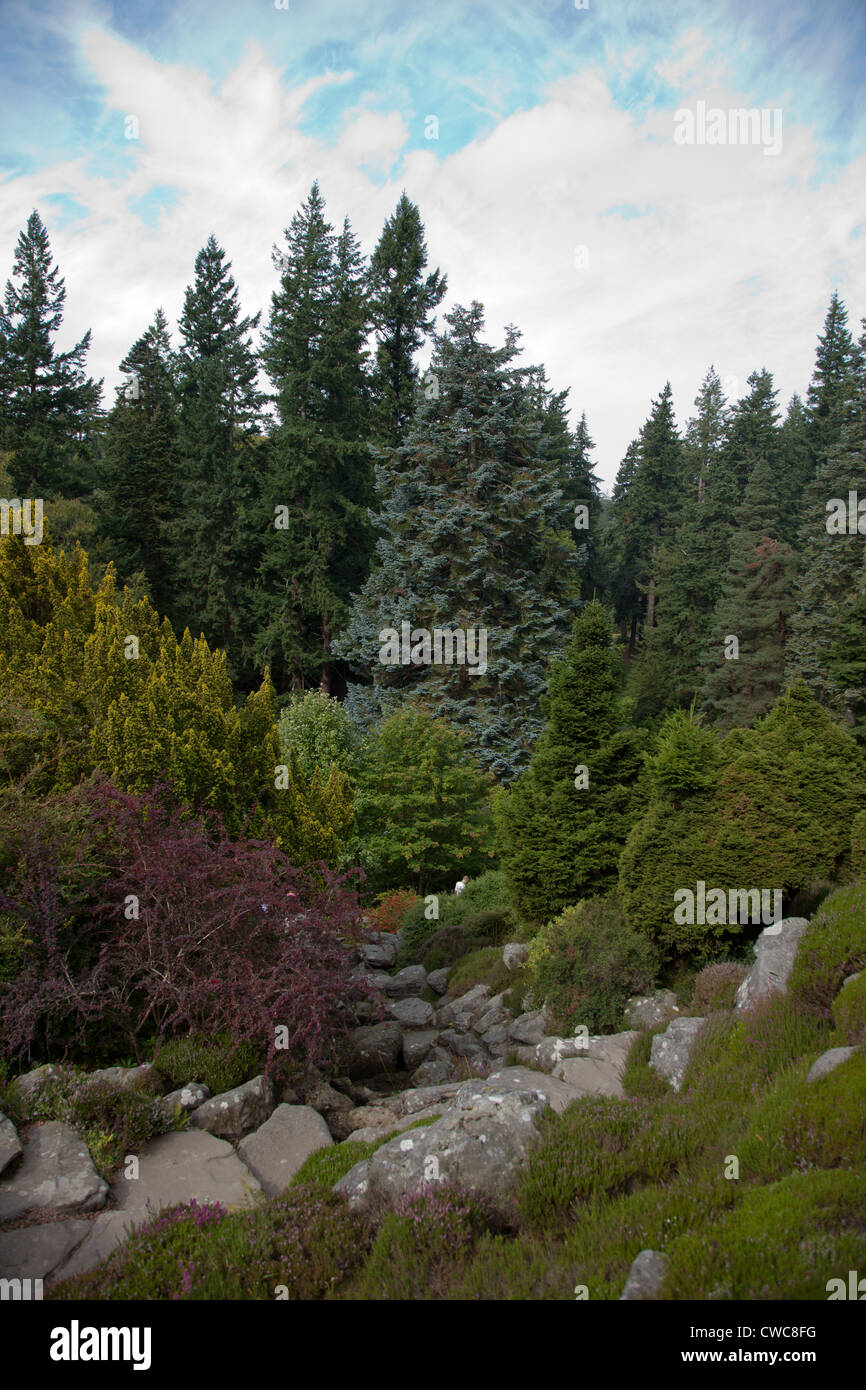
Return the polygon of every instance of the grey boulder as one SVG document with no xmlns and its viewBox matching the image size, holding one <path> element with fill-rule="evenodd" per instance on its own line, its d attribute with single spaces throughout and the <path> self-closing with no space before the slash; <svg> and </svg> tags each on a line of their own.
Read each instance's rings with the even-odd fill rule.
<svg viewBox="0 0 866 1390">
<path fill-rule="evenodd" d="M 12 1162 L 22 1154 L 23 1150 L 17 1131 L 11 1121 L 0 1111 L 0 1178 Z"/>
<path fill-rule="evenodd" d="M 670 1020 L 671 1016 L 679 1012 L 676 993 L 669 990 L 659 990 L 650 996 L 629 998 L 624 1013 L 625 1022 L 632 1029 L 649 1029 Z"/>
<path fill-rule="evenodd" d="M 668 1081 L 676 1092 L 680 1090 L 686 1069 L 696 1037 L 706 1019 L 686 1017 L 673 1020 L 663 1034 L 658 1034 L 653 1038 L 649 1066 Z"/>
<path fill-rule="evenodd" d="M 401 1054 L 402 1032 L 399 1024 L 393 1020 L 354 1029 L 346 1039 L 345 1070 L 350 1078 L 357 1079 L 374 1076 L 383 1072 L 396 1071 Z"/>
<path fill-rule="evenodd" d="M 211 1097 L 210 1089 L 202 1083 L 193 1081 L 184 1086 L 171 1092 L 163 1098 L 163 1105 L 171 1116 L 179 1108 L 182 1113 L 189 1113 L 196 1109 L 205 1101 Z"/>
<path fill-rule="evenodd" d="M 739 987 L 735 999 L 735 1012 L 741 1013 L 759 999 L 774 991 L 785 991 L 800 941 L 809 924 L 806 918 L 788 918 L 764 928 L 755 944 L 755 963 Z"/>
<path fill-rule="evenodd" d="M 529 949 L 528 944 L 512 942 L 504 945 L 502 951 L 502 957 L 504 965 L 509 969 L 513 969 L 524 963 L 528 959 Z"/>
<path fill-rule="evenodd" d="M 360 946 L 359 953 L 363 960 L 372 967 L 387 969 L 394 965 L 398 952 L 398 943 L 393 934 L 389 933 L 377 933 L 369 941 Z"/>
<path fill-rule="evenodd" d="M 235 1142 L 262 1125 L 273 1111 L 275 1103 L 272 1084 L 266 1076 L 260 1075 L 229 1091 L 213 1097 L 196 1108 L 191 1114 L 189 1124 L 195 1128 L 205 1130 L 216 1137 Z"/>
<path fill-rule="evenodd" d="M 321 1115 L 311 1107 L 280 1104 L 261 1127 L 242 1140 L 237 1149 L 237 1155 L 257 1179 L 266 1195 L 272 1197 L 281 1194 L 309 1156 L 334 1143 L 328 1127 Z"/>
<path fill-rule="evenodd" d="M 404 1034 L 402 1042 L 402 1055 L 404 1064 L 407 1070 L 412 1072 L 425 1060 L 436 1042 L 437 1034 L 435 1030 L 423 1030 L 409 1031 Z"/>
<path fill-rule="evenodd" d="M 388 1014 L 405 1028 L 424 1028 L 433 1019 L 433 1008 L 428 1002 L 416 997 L 391 1000 L 387 1007 Z"/>
<path fill-rule="evenodd" d="M 522 1014 L 509 1026 L 508 1035 L 510 1040 L 525 1045 L 537 1045 L 546 1034 L 546 1012 L 543 1008 L 534 1011 Z"/>
<path fill-rule="evenodd" d="M 541 1139 L 536 1122 L 548 1102 L 537 1089 L 517 1090 L 488 1081 L 472 1081 L 462 1085 L 443 1116 L 432 1125 L 392 1139 L 341 1178 L 333 1190 L 344 1193 L 352 1209 L 367 1210 L 379 1204 L 390 1205 L 422 1184 L 449 1180 L 486 1196 L 498 1209 L 510 1211 L 512 1190 L 519 1170 Z"/>
<path fill-rule="evenodd" d="M 657 1299 L 662 1285 L 666 1276 L 668 1265 L 667 1257 L 661 1253 L 646 1248 L 637 1255 L 631 1265 L 620 1301 L 633 1301 Z"/>
<path fill-rule="evenodd" d="M 404 998 L 420 995 L 426 986 L 427 976 L 424 967 L 420 965 L 409 965 L 388 978 L 388 981 L 384 987 L 386 994 L 391 998 Z"/>
<path fill-rule="evenodd" d="M 850 1046 L 843 1046 L 827 1050 L 814 1062 L 807 1075 L 806 1079 L 807 1083 L 812 1083 L 827 1075 L 853 1055 L 856 1049 Z"/>
<path fill-rule="evenodd" d="M 34 1127 L 24 1148 L 21 1164 L 12 1179 L 0 1183 L 0 1221 L 16 1218 L 33 1209 L 48 1209 L 57 1214 L 83 1214 L 100 1210 L 105 1204 L 108 1194 L 108 1185 L 98 1174 L 84 1140 L 71 1127 L 51 1120 Z"/>
<path fill-rule="evenodd" d="M 449 1054 L 437 1045 L 432 1047 L 425 1059 L 412 1074 L 411 1079 L 414 1086 L 425 1087 L 446 1081 L 451 1072 L 452 1063 Z"/>
<path fill-rule="evenodd" d="M 427 977 L 427 983 L 437 994 L 442 995 L 446 992 L 449 971 L 447 967 L 443 967 L 429 973 Z"/>
</svg>

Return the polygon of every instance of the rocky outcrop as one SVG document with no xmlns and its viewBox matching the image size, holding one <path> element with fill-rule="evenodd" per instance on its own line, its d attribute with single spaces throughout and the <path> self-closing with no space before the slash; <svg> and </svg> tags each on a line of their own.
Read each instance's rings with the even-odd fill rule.
<svg viewBox="0 0 866 1390">
<path fill-rule="evenodd" d="M 190 1113 L 211 1097 L 210 1089 L 202 1083 L 193 1081 L 163 1097 L 163 1104 L 169 1116 L 173 1116 L 174 1112 L 178 1109 L 183 1113 Z"/>
<path fill-rule="evenodd" d="M 397 1070 L 402 1048 L 402 1029 L 394 1020 L 354 1029 L 347 1039 L 345 1053 L 345 1068 L 348 1075 L 355 1080 Z"/>
<path fill-rule="evenodd" d="M 378 1149 L 369 1160 L 354 1166 L 334 1187 L 345 1195 L 351 1207 L 363 1211 L 390 1204 L 425 1182 L 451 1181 L 471 1188 L 501 1210 L 510 1210 L 512 1190 L 519 1170 L 541 1138 L 536 1122 L 548 1102 L 537 1088 L 516 1090 L 503 1083 L 475 1079 L 462 1085 L 442 1117 L 430 1126 L 396 1137 Z"/>
<path fill-rule="evenodd" d="M 652 1069 L 669 1081 L 675 1092 L 680 1090 L 696 1036 L 705 1022 L 705 1018 L 693 1018 L 687 1017 L 673 1020 L 663 1034 L 653 1037 L 649 1064 Z"/>
<path fill-rule="evenodd" d="M 587 1046 L 578 1048 L 573 1056 L 564 1058 L 554 1066 L 554 1075 L 561 1078 L 584 1095 L 595 1095 L 617 1097 L 623 1097 L 622 1079 L 627 1058 L 632 1045 L 638 1035 L 635 1030 L 608 1036 L 589 1037 Z M 545 1040 L 537 1050 L 541 1050 L 549 1040 Z"/>
<path fill-rule="evenodd" d="M 738 988 L 735 1000 L 735 1012 L 741 1013 L 759 999 L 774 991 L 785 992 L 800 940 L 809 924 L 806 918 L 788 918 L 764 928 L 755 944 L 755 963 Z"/>
</svg>

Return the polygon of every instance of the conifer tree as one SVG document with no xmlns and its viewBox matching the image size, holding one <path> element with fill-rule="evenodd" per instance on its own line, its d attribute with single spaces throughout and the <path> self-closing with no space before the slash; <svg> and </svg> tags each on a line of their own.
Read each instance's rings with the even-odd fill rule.
<svg viewBox="0 0 866 1390">
<path fill-rule="evenodd" d="M 794 551 L 780 539 L 783 527 L 777 477 L 769 462 L 762 458 L 754 464 L 742 505 L 737 511 L 729 558 L 712 624 L 712 641 L 704 659 L 705 677 L 701 710 L 721 729 L 747 725 L 770 710 L 783 685 L 788 625 L 793 608 Z M 738 647 L 727 650 L 730 637 L 736 638 Z"/>
<path fill-rule="evenodd" d="M 47 230 L 35 209 L 20 235 L 14 255 L 12 280 L 7 281 L 4 301 L 0 309 L 0 446 L 12 454 L 8 466 L 13 487 L 19 496 L 78 495 L 89 490 L 92 480 L 92 452 L 103 384 L 86 376 L 85 359 L 90 346 L 90 331 L 67 352 L 57 352 L 54 341 L 62 323 L 67 288 L 53 260 Z"/>
<path fill-rule="evenodd" d="M 153 322 L 132 347 L 119 366 L 128 379 L 118 388 L 115 406 L 109 414 L 104 438 L 100 482 L 100 530 L 109 542 L 119 579 L 126 582 L 137 570 L 145 574 L 152 602 L 162 612 L 176 611 L 177 583 L 169 530 L 178 513 L 180 498 L 178 451 L 177 383 L 167 323 L 162 309 L 158 309 Z"/>
<path fill-rule="evenodd" d="M 753 468 L 758 459 L 764 459 L 778 477 L 779 473 L 780 443 L 778 419 L 777 396 L 771 373 L 764 368 L 750 374 L 747 380 L 749 390 L 735 405 L 730 416 L 725 451 L 725 465 L 736 480 L 737 491 L 736 505 L 742 501 Z"/>
<path fill-rule="evenodd" d="M 483 766 L 508 779 L 522 766 L 540 728 L 540 704 L 548 662 L 562 644 L 568 609 L 577 594 L 577 555 L 562 525 L 562 496 L 557 477 L 547 466 L 541 428 L 531 417 L 523 374 L 511 364 L 518 350 L 518 330 L 507 328 L 505 346 L 498 350 L 482 342 L 483 310 L 478 302 L 445 315 L 450 331 L 436 338 L 430 376 L 396 465 L 377 469 L 380 492 L 378 563 L 358 598 L 337 650 L 372 679 L 372 686 L 354 686 L 347 697 L 354 717 L 365 726 L 412 698 L 469 733 L 469 745 Z M 469 643 L 486 633 L 487 655 L 469 647 L 466 661 L 449 660 L 444 646 L 438 664 L 429 641 L 435 631 L 460 631 Z M 414 652 L 393 659 L 389 631 L 400 637 L 406 621 Z"/>
<path fill-rule="evenodd" d="M 686 425 L 683 452 L 683 494 L 681 520 L 674 534 L 661 544 L 655 570 L 660 594 L 656 627 L 648 632 L 630 683 L 639 722 L 653 717 L 672 704 L 688 708 L 701 684 L 700 658 L 707 641 L 713 612 L 719 599 L 733 521 L 735 491 L 724 455 L 727 412 L 721 381 L 714 367 L 709 368 L 695 402 L 697 413 Z"/>
<path fill-rule="evenodd" d="M 608 528 L 605 533 L 603 554 L 606 571 L 610 575 L 609 592 L 627 659 L 633 656 L 637 640 L 637 627 L 642 605 L 636 579 L 639 563 L 640 536 L 632 517 L 631 494 L 638 465 L 639 443 L 634 439 L 629 445 L 619 467 L 613 491 Z"/>
<path fill-rule="evenodd" d="M 350 595 L 361 588 L 368 571 L 374 538 L 368 512 L 373 499 L 373 464 L 368 445 L 369 412 L 364 343 L 369 321 L 362 258 L 347 219 L 338 238 L 327 221 L 316 183 L 286 232 L 287 252 L 275 251 L 274 260 L 282 275 L 263 338 L 262 360 L 274 387 L 279 424 L 268 445 L 267 508 L 271 519 L 261 557 L 256 606 L 256 650 L 261 661 L 272 667 L 280 691 L 316 684 L 329 694 L 334 680 L 333 637 L 346 620 Z"/>
<path fill-rule="evenodd" d="M 574 621 L 571 640 L 564 658 L 553 663 L 547 700 L 548 720 L 528 767 L 507 792 L 497 811 L 499 852 L 518 913 L 540 922 L 585 898 L 603 894 L 616 882 L 618 857 L 629 830 L 639 811 L 635 790 L 642 763 L 643 730 L 623 727 L 618 698 L 622 666 L 613 645 L 612 616 L 596 601 L 585 606 Z"/>
<path fill-rule="evenodd" d="M 828 452 L 839 440 L 842 427 L 852 419 L 857 389 L 857 378 L 863 364 L 858 346 L 853 340 L 847 325 L 848 317 L 845 305 L 834 290 L 825 318 L 823 332 L 819 337 L 812 378 L 807 392 L 806 405 L 809 439 L 815 466 L 824 461 Z"/>
<path fill-rule="evenodd" d="M 248 608 L 256 561 L 257 535 L 261 528 L 258 442 L 262 402 L 256 384 L 257 366 L 249 335 L 258 325 L 259 315 L 242 318 L 238 291 L 223 250 L 212 234 L 196 258 L 194 283 L 187 288 L 180 325 L 182 343 L 178 356 L 179 414 L 178 456 L 182 477 L 182 509 L 171 534 L 184 587 L 172 617 L 176 623 L 204 633 L 211 644 L 226 651 L 234 679 L 251 678 Z"/>
<path fill-rule="evenodd" d="M 786 681 L 802 678 L 816 697 L 838 718 L 844 711 L 844 691 L 830 670 L 830 651 L 841 609 L 859 590 L 866 551 L 866 536 L 859 529 L 857 517 L 852 530 L 848 516 L 849 493 L 855 493 L 860 501 L 866 493 L 866 385 L 860 384 L 850 422 L 842 426 L 840 442 L 828 451 L 826 459 L 818 464 L 814 478 L 806 491 L 800 537 L 800 567 L 795 589 L 796 608 L 791 620 L 786 662 Z"/>
<path fill-rule="evenodd" d="M 432 313 L 447 292 L 447 280 L 437 269 L 424 277 L 428 254 L 418 207 L 409 200 L 404 190 L 392 216 L 387 220 L 371 259 L 369 274 L 371 319 L 376 332 L 377 344 L 371 384 L 375 402 L 373 425 L 377 441 L 385 448 L 395 448 L 404 442 L 413 409 L 418 374 L 413 359 L 433 325 Z"/>
<path fill-rule="evenodd" d="M 614 509 L 621 514 L 624 508 L 630 549 L 634 564 L 633 582 L 641 598 L 640 604 L 632 609 L 632 619 L 643 620 L 645 633 L 654 627 L 658 585 L 656 570 L 660 547 L 665 537 L 672 534 L 682 506 L 684 453 L 674 417 L 671 386 L 667 382 L 640 433 L 637 444 L 637 464 L 625 498 Z"/>
</svg>

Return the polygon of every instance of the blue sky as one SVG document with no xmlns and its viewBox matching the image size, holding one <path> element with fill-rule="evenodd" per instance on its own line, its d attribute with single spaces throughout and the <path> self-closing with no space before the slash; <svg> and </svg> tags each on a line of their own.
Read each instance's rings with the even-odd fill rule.
<svg viewBox="0 0 866 1390">
<path fill-rule="evenodd" d="M 855 327 L 866 312 L 866 90 L 866 6 L 861 1 L 739 0 L 590 0 L 585 10 L 566 0 L 511 3 L 326 0 L 189 0 L 185 3 L 0 0 L 0 280 L 9 275 L 16 237 L 34 205 L 45 219 L 68 292 L 64 342 L 92 328 L 91 372 L 106 379 L 106 403 L 112 402 L 118 363 L 161 305 L 176 320 L 197 251 L 212 230 L 229 253 L 246 312 L 266 311 L 276 279 L 269 254 L 316 177 L 334 224 L 348 216 L 368 253 L 404 187 L 422 210 L 430 257 L 450 278 L 444 309 L 475 298 L 486 304 L 488 338 L 500 343 L 506 322 L 523 331 L 524 361 L 543 362 L 556 389 L 568 387 L 573 411 L 586 410 L 605 484 L 668 377 L 684 423 L 706 368 L 714 362 L 734 398 L 757 366 L 774 371 L 782 405 L 808 382 L 816 338 L 832 289 L 839 288 Z M 781 112 L 781 148 L 770 154 L 759 143 L 681 146 L 673 140 L 676 111 L 757 107 Z"/>
</svg>

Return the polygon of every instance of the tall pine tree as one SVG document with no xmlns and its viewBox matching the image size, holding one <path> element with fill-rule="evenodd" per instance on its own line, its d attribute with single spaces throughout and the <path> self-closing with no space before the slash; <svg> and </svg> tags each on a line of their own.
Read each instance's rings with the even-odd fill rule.
<svg viewBox="0 0 866 1390">
<path fill-rule="evenodd" d="M 374 539 L 368 511 L 373 501 L 373 463 L 369 447 L 369 394 L 364 343 L 369 325 L 365 270 L 356 240 L 347 219 L 339 237 L 327 221 L 319 188 L 316 183 L 286 232 L 287 251 L 275 251 L 274 260 L 282 275 L 263 338 L 262 360 L 273 384 L 279 424 L 268 444 L 267 508 L 271 519 L 261 557 L 256 616 L 258 658 L 271 666 L 278 690 L 301 689 L 314 684 L 327 693 L 335 693 L 333 638 L 347 620 L 350 595 L 359 590 L 368 573 Z"/>
<path fill-rule="evenodd" d="M 194 283 L 187 288 L 180 324 L 181 346 L 178 356 L 179 404 L 178 454 L 182 476 L 182 509 L 171 534 L 183 578 L 183 590 L 173 616 L 177 624 L 205 633 L 209 644 L 226 651 L 230 673 L 237 681 L 250 682 L 253 670 L 248 613 L 256 560 L 257 534 L 260 530 L 260 425 L 262 402 L 257 386 L 257 361 L 249 338 L 260 317 L 242 317 L 238 290 L 223 251 L 212 234 L 196 258 Z"/>
<path fill-rule="evenodd" d="M 372 386 L 375 404 L 373 426 L 378 441 L 384 448 L 393 448 L 403 443 L 413 410 L 417 373 L 413 358 L 433 326 L 432 313 L 447 292 L 447 280 L 437 269 L 424 277 L 423 273 L 427 263 L 427 250 L 419 210 L 403 191 L 392 218 L 387 220 L 371 259 L 369 274 L 370 310 L 377 341 Z"/>
<path fill-rule="evenodd" d="M 9 473 L 13 488 L 21 496 L 78 496 L 91 490 L 93 455 L 102 384 L 86 376 L 85 360 L 90 344 L 90 330 L 70 351 L 57 352 L 54 341 L 62 323 L 66 289 L 53 258 L 46 229 L 35 209 L 20 235 L 14 255 L 13 279 L 8 281 L 0 314 L 0 447 L 10 452 Z"/>
<path fill-rule="evenodd" d="M 118 388 L 116 404 L 109 415 L 103 443 L 100 483 L 100 529 L 109 542 L 119 579 L 125 581 L 138 571 L 145 575 L 152 604 L 161 612 L 175 612 L 178 586 L 169 532 L 180 502 L 178 447 L 177 382 L 167 322 L 162 309 L 158 309 L 153 322 L 132 347 L 119 366 L 128 379 Z"/>
</svg>

